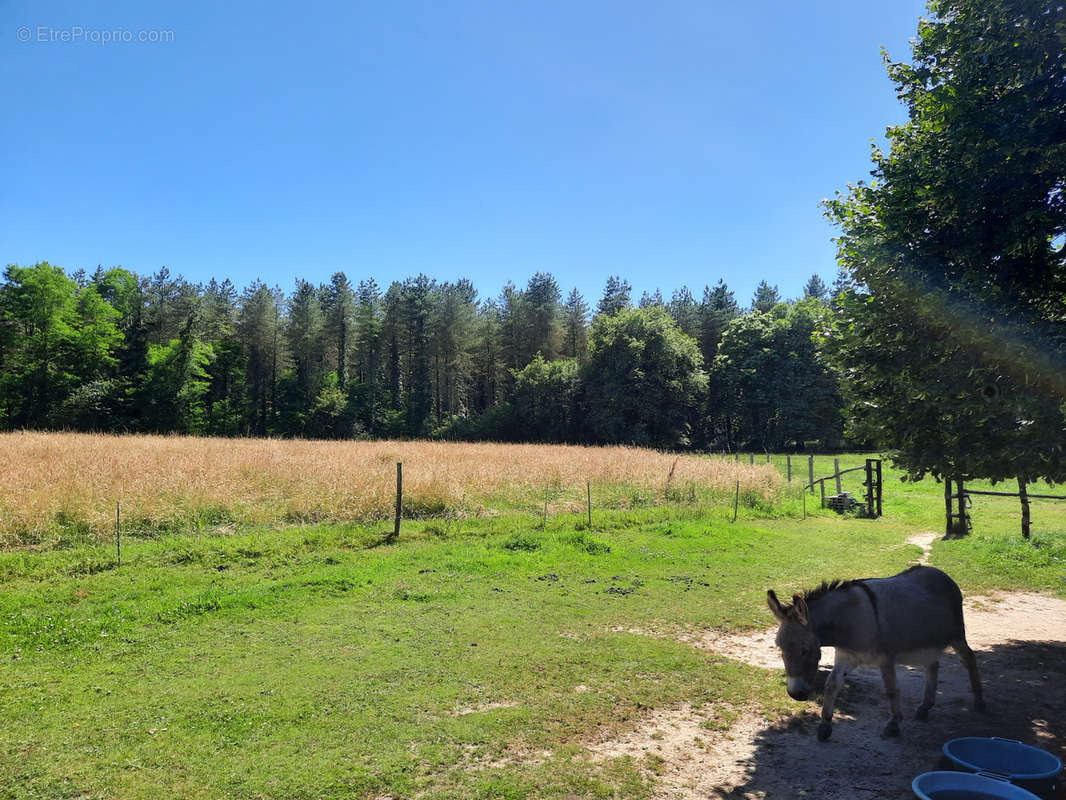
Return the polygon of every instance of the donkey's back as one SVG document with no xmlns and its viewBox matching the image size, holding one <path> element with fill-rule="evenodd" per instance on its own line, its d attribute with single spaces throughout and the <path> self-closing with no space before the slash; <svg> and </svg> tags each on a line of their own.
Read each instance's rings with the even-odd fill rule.
<svg viewBox="0 0 1066 800">
<path fill-rule="evenodd" d="M 962 607 L 962 594 L 958 586 L 948 575 L 936 568 L 925 566 L 917 566 L 891 577 L 866 579 L 862 582 L 868 587 L 876 607 L 875 613 L 878 626 L 879 648 L 883 653 L 901 655 L 912 651 L 936 648 L 941 650 L 955 642 L 966 639 Z"/>
</svg>

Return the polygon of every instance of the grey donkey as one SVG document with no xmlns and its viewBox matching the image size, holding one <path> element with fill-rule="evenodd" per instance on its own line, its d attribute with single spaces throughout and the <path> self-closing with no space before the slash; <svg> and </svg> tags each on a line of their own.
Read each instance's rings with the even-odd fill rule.
<svg viewBox="0 0 1066 800">
<path fill-rule="evenodd" d="M 834 665 L 825 685 L 818 739 L 825 742 L 831 735 L 834 702 L 849 670 L 859 666 L 879 666 L 892 715 L 881 733 L 886 737 L 900 736 L 901 714 L 895 667 L 897 663 L 925 667 L 925 691 L 915 717 L 924 721 L 935 703 L 940 657 L 947 646 L 954 648 L 968 671 L 976 710 L 983 710 L 985 706 L 974 654 L 966 641 L 960 588 L 946 573 L 931 567 L 917 566 L 891 577 L 830 582 L 792 597 L 792 604 L 782 604 L 772 590 L 767 591 L 768 606 L 780 624 L 776 638 L 785 666 L 788 694 L 799 701 L 809 698 L 818 669 L 822 647 L 835 647 Z"/>
</svg>

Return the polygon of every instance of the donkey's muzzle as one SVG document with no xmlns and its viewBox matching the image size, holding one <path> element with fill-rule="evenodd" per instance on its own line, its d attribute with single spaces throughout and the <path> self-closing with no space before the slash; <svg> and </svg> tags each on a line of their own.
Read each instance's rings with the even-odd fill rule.
<svg viewBox="0 0 1066 800">
<path fill-rule="evenodd" d="M 790 697 L 798 701 L 806 701 L 810 695 L 810 688 L 806 681 L 796 678 L 788 678 L 787 685 L 787 692 Z"/>
</svg>

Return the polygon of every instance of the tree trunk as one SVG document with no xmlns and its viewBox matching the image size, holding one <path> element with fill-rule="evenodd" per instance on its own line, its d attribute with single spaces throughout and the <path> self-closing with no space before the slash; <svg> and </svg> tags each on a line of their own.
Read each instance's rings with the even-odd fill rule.
<svg viewBox="0 0 1066 800">
<path fill-rule="evenodd" d="M 952 478 L 944 476 L 944 494 L 946 513 L 946 523 L 945 534 L 948 538 L 953 535 L 952 514 L 952 493 L 951 489 L 952 483 Z"/>
</svg>

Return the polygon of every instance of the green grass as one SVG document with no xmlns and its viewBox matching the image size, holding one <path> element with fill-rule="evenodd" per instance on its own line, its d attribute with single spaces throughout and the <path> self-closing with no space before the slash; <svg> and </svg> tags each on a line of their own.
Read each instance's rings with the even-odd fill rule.
<svg viewBox="0 0 1066 800">
<path fill-rule="evenodd" d="M 649 775 L 629 758 L 593 763 L 583 756 L 583 741 L 632 726 L 646 708 L 688 701 L 754 706 L 772 715 L 803 708 L 786 698 L 777 673 L 755 670 L 676 641 L 680 631 L 765 628 L 770 622 L 763 595 L 768 587 L 788 593 L 826 578 L 894 573 L 912 561 L 919 551 L 904 541 L 910 533 L 942 527 L 941 488 L 934 483 L 903 484 L 886 468 L 885 517 L 872 521 L 838 516 L 809 504 L 806 521 L 795 488 L 771 506 L 746 498 L 733 525 L 731 499 L 713 506 L 702 502 L 596 513 L 590 529 L 582 515 L 552 515 L 546 524 L 531 510 L 478 519 L 407 523 L 399 544 L 381 545 L 382 527 L 328 525 L 125 540 L 121 568 L 111 547 L 74 544 L 63 550 L 0 553 L 0 798 L 373 798 L 382 796 L 444 798 L 602 798 L 647 796 Z M 1034 506 L 1034 542 L 1023 543 L 1007 508 L 978 505 L 972 537 L 935 544 L 932 561 L 949 569 L 967 592 L 1011 588 L 1048 589 L 1066 597 L 1066 508 Z"/>
</svg>

